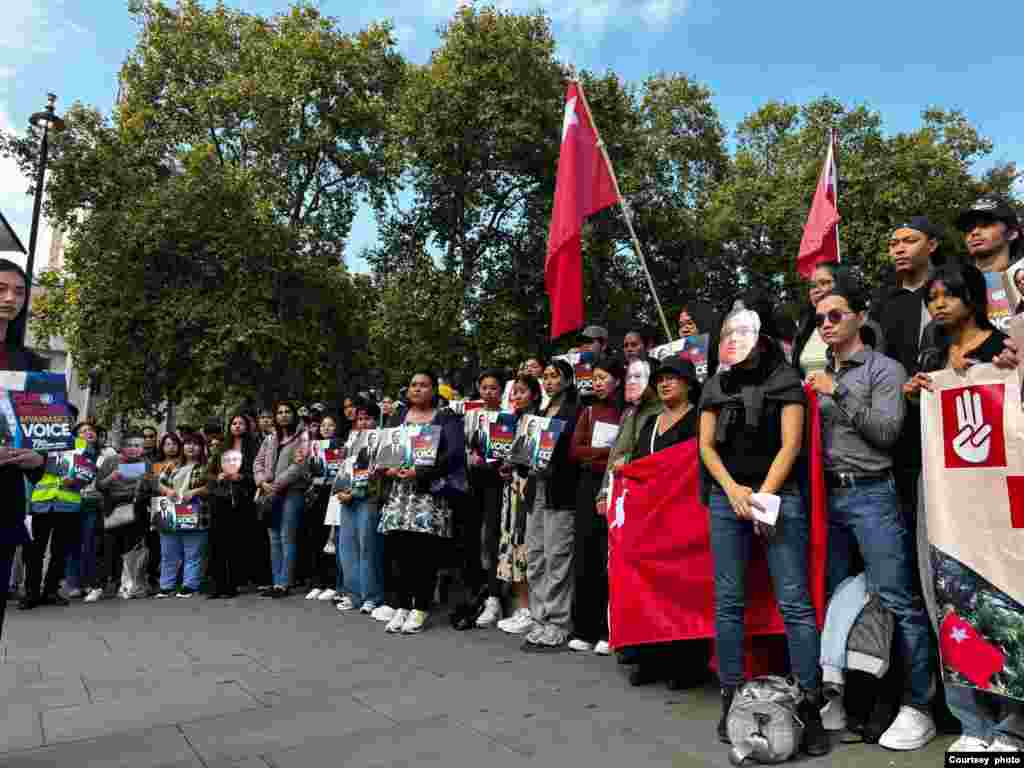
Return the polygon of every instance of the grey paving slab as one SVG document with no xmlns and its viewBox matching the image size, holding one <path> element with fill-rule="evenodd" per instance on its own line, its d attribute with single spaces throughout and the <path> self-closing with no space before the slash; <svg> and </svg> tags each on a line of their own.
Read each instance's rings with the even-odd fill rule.
<svg viewBox="0 0 1024 768">
<path fill-rule="evenodd" d="M 26 749 L 41 746 L 44 742 L 39 713 L 30 702 L 21 702 L 15 697 L 6 697 L 0 707 L 0 753 L 11 750 Z"/>
<path fill-rule="evenodd" d="M 283 696 L 277 699 L 272 706 L 182 724 L 182 731 L 199 754 L 207 761 L 240 759 L 266 753 L 276 749 L 284 749 L 369 728 L 388 728 L 394 723 L 382 714 L 371 711 L 347 695 L 318 695 Z"/>
<path fill-rule="evenodd" d="M 268 754 L 269 762 L 277 768 L 316 768 L 320 766 L 341 766 L 345 768 L 367 768 L 385 766 L 445 766 L 486 766 L 490 768 L 523 768 L 531 764 L 529 760 L 478 734 L 445 718 L 426 721 L 405 723 L 388 728 L 365 729 L 345 736 Z"/>
<path fill-rule="evenodd" d="M 0 764 L 7 768 L 62 768 L 67 765 L 76 768 L 147 768 L 180 764 L 184 766 L 199 764 L 193 751 L 184 737 L 175 726 L 133 730 L 92 739 L 70 742 L 28 751 L 8 753 L 0 757 Z"/>
<path fill-rule="evenodd" d="M 43 730 L 47 743 L 80 739 L 123 730 L 188 721 L 221 714 L 259 708 L 263 706 L 240 687 L 233 684 L 196 684 L 189 687 L 155 686 L 151 692 L 80 706 L 50 710 L 42 714 Z"/>
<path fill-rule="evenodd" d="M 60 677 L 48 678 L 44 681 L 20 687 L 16 694 L 18 702 L 30 704 L 38 711 L 43 711 L 55 708 L 87 704 L 90 700 L 81 675 L 75 674 L 70 674 Z"/>
</svg>

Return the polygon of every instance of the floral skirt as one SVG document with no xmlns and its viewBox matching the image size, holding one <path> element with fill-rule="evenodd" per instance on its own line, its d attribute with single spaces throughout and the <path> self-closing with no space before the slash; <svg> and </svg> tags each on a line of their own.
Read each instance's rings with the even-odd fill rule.
<svg viewBox="0 0 1024 768">
<path fill-rule="evenodd" d="M 513 474 L 513 478 L 505 483 L 502 490 L 502 504 L 500 524 L 500 537 L 496 578 L 506 582 L 515 583 L 525 582 L 527 578 L 527 551 L 525 538 L 527 507 L 525 496 L 528 479 Z"/>
<path fill-rule="evenodd" d="M 395 531 L 405 531 L 431 534 L 445 538 L 453 537 L 451 507 L 446 499 L 426 493 L 417 493 L 415 481 L 407 480 L 394 482 L 382 509 L 377 532 L 385 534 Z"/>
</svg>

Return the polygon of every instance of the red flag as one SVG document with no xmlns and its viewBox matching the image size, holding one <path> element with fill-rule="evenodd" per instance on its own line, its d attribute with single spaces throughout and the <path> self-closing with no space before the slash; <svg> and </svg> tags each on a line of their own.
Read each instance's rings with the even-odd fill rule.
<svg viewBox="0 0 1024 768">
<path fill-rule="evenodd" d="M 973 626 L 961 618 L 954 612 L 949 612 L 940 626 L 940 652 L 944 665 L 957 672 L 979 688 L 984 689 L 989 688 L 991 676 L 1003 669 L 1005 662 L 1004 654 L 994 645 L 981 638 Z"/>
<path fill-rule="evenodd" d="M 698 442 L 691 440 L 625 465 L 615 476 L 608 514 L 609 529 L 610 641 L 615 648 L 652 643 L 714 637 L 714 583 L 708 510 L 699 503 Z M 754 546 L 747 573 L 746 636 L 781 635 L 785 630 L 772 589 L 763 547 Z M 820 627 L 824 619 L 824 577 L 826 521 L 818 504 L 812 513 L 810 559 L 812 571 L 812 596 Z"/>
<path fill-rule="evenodd" d="M 571 81 L 567 90 L 554 203 L 550 225 L 545 270 L 545 280 L 551 308 L 551 338 L 556 338 L 564 333 L 578 329 L 584 323 L 582 280 L 581 232 L 584 219 L 618 202 L 619 196 L 612 171 L 598 145 L 598 137 L 585 102 L 582 85 Z"/>
<path fill-rule="evenodd" d="M 828 150 L 805 226 L 797 260 L 797 272 L 809 280 L 817 264 L 839 262 L 838 230 L 837 225 L 840 220 L 837 204 L 837 173 L 835 161 L 835 139 L 832 133 Z"/>
</svg>

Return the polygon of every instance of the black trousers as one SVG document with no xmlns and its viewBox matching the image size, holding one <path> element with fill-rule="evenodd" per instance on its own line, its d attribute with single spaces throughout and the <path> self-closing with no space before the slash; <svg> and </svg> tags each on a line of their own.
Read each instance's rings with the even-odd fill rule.
<svg viewBox="0 0 1024 768">
<path fill-rule="evenodd" d="M 25 569 L 25 597 L 37 597 L 41 594 L 46 595 L 56 594 L 65 571 L 68 548 L 78 537 L 81 521 L 79 513 L 49 512 L 32 515 L 32 541 L 24 545 L 23 554 Z M 45 578 L 40 592 L 43 562 L 48 542 L 50 546 L 50 558 Z"/>
<path fill-rule="evenodd" d="M 239 545 L 237 534 L 242 524 L 240 511 L 231 507 L 230 500 L 216 498 L 213 503 L 208 539 L 208 552 L 207 577 L 209 582 L 210 594 L 235 594 L 245 578 L 245 553 Z"/>
<path fill-rule="evenodd" d="M 0 545 L 0 578 L 2 578 L 2 583 L 0 583 L 0 638 L 2 638 L 2 632 L 6 610 L 6 606 L 9 594 L 11 575 L 11 570 L 16 549 L 16 545 Z"/>
<path fill-rule="evenodd" d="M 440 561 L 444 551 L 443 542 L 440 538 L 431 534 L 405 531 L 394 531 L 385 535 L 389 547 L 394 568 L 394 585 L 398 608 L 428 610 L 433 601 Z"/>
<path fill-rule="evenodd" d="M 602 482 L 602 473 L 585 470 L 580 475 L 574 521 L 575 553 L 573 565 L 575 588 L 572 616 L 575 637 L 590 643 L 608 639 L 609 633 L 607 616 L 609 595 L 608 582 L 608 533 L 607 520 L 596 512 L 595 496 Z"/>
<path fill-rule="evenodd" d="M 486 587 L 486 597 L 501 597 L 501 583 L 496 576 L 500 535 L 501 496 L 502 486 L 500 482 L 489 482 L 484 478 L 478 478 L 471 489 L 471 494 L 462 502 L 459 528 L 462 575 L 470 598 L 474 598 Z"/>
</svg>

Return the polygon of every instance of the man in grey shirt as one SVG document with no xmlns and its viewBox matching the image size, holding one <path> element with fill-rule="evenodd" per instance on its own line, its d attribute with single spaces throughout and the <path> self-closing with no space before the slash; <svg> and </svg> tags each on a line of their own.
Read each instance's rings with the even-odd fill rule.
<svg viewBox="0 0 1024 768">
<path fill-rule="evenodd" d="M 892 471 L 892 447 L 901 431 L 905 410 L 902 387 L 907 378 L 903 365 L 863 345 L 859 332 L 865 316 L 865 295 L 851 287 L 838 285 L 817 304 L 815 321 L 829 349 L 829 363 L 825 371 L 812 375 L 809 381 L 819 396 L 828 499 L 829 539 L 827 590 L 830 595 L 844 578 L 852 575 L 854 547 L 864 560 L 868 588 L 895 617 L 907 667 L 904 702 L 896 719 L 878 741 L 881 746 L 895 750 L 919 750 L 935 736 L 936 730 L 930 714 L 931 681 L 929 624 L 913 577 L 912 536 L 901 514 Z"/>
</svg>

